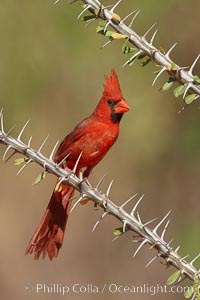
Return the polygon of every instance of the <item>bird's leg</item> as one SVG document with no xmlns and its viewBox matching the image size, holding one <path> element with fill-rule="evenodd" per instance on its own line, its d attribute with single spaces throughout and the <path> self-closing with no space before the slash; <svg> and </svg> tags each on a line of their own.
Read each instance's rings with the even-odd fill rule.
<svg viewBox="0 0 200 300">
<path fill-rule="evenodd" d="M 84 182 L 86 182 L 87 186 L 88 184 L 91 189 L 92 187 L 88 179 L 88 177 L 90 173 L 89 171 L 88 173 L 88 167 L 87 169 L 83 171 L 82 169 L 79 171 L 78 176 L 81 181 L 79 185 L 80 185 L 81 188 L 81 184 Z"/>
<path fill-rule="evenodd" d="M 82 169 L 81 172 L 80 170 L 78 176 L 81 181 L 79 184 L 81 189 L 81 185 L 84 181 L 92 190 L 92 187 L 88 179 L 88 176 L 83 176 L 86 174 L 87 168 L 83 173 Z M 89 199 L 84 197 L 82 201 L 79 202 L 83 205 L 88 203 Z M 94 208 L 97 209 L 97 205 L 98 204 L 94 203 Z"/>
<path fill-rule="evenodd" d="M 78 173 L 78 176 L 80 180 L 79 187 L 80 185 L 80 189 L 81 191 L 81 186 L 83 182 L 87 182 L 85 183 L 88 184 L 91 189 L 91 184 L 89 182 L 87 177 L 84 177 L 84 173 L 81 169 Z M 85 197 L 84 196 L 80 202 L 82 205 L 87 204 L 89 200 L 89 199 Z"/>
</svg>

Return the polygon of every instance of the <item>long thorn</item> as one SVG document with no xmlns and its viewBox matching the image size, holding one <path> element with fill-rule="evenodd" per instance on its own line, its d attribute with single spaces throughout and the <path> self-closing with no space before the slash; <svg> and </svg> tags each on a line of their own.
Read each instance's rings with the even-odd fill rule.
<svg viewBox="0 0 200 300">
<path fill-rule="evenodd" d="M 200 56 L 200 54 L 199 54 L 194 61 L 190 68 L 188 72 L 189 75 L 193 76 L 193 73 L 192 73 L 195 66 Z"/>
<path fill-rule="evenodd" d="M 68 157 L 69 157 L 71 153 L 68 153 L 57 165 L 57 166 L 61 166 L 62 165 L 64 161 L 66 161 Z"/>
<path fill-rule="evenodd" d="M 126 66 L 127 65 L 132 61 L 139 55 L 142 53 L 142 50 L 140 50 L 136 53 L 130 58 L 122 65 L 122 68 Z"/>
<path fill-rule="evenodd" d="M 112 13 L 113 13 L 116 7 L 120 4 L 122 0 L 119 0 L 112 8 L 110 11 Z"/>
<path fill-rule="evenodd" d="M 12 131 L 15 127 L 15 125 L 12 127 L 11 128 L 6 134 L 7 137 Z"/>
<path fill-rule="evenodd" d="M 49 157 L 49 160 L 53 160 L 53 158 L 54 154 L 59 142 L 59 140 L 58 140 L 55 145 Z"/>
<path fill-rule="evenodd" d="M 106 196 L 109 197 L 111 188 L 113 183 L 113 180 L 111 180 L 111 181 L 106 192 Z"/>
<path fill-rule="evenodd" d="M 134 214 L 138 206 L 143 199 L 144 197 L 144 195 L 142 195 L 136 203 L 133 208 L 130 214 L 132 215 L 130 216 L 134 216 Z"/>
<path fill-rule="evenodd" d="M 120 207 L 121 210 L 123 207 L 124 207 L 133 199 L 139 194 L 137 193 L 135 194 L 123 203 Z"/>
<path fill-rule="evenodd" d="M 190 88 L 191 88 L 192 84 L 190 83 L 189 83 L 186 88 L 183 95 L 183 99 L 185 99 L 187 93 Z"/>
<path fill-rule="evenodd" d="M 78 198 L 78 199 L 74 204 L 70 211 L 71 214 L 73 211 L 79 203 L 83 200 L 83 196 L 81 195 L 82 196 Z"/>
<path fill-rule="evenodd" d="M 119 235 L 118 235 L 112 239 L 112 243 L 113 242 L 119 238 L 122 234 L 121 234 Z"/>
<path fill-rule="evenodd" d="M 8 152 L 12 147 L 10 144 L 6 149 L 6 151 L 5 151 L 3 156 L 3 160 L 5 160 L 6 156 L 6 155 Z"/>
<path fill-rule="evenodd" d="M 17 138 L 18 141 L 21 141 L 21 137 L 26 127 L 30 121 L 31 120 L 28 120 L 23 127 L 19 134 Z"/>
<path fill-rule="evenodd" d="M 142 242 L 136 250 L 133 255 L 134 258 L 140 250 L 140 249 L 149 241 L 145 239 L 145 240 L 142 241 Z"/>
<path fill-rule="evenodd" d="M 29 159 L 28 161 L 24 163 L 24 164 L 19 170 L 16 175 L 19 175 L 23 169 L 27 166 L 28 166 L 28 164 L 32 162 L 32 159 Z"/>
<path fill-rule="evenodd" d="M 32 139 L 32 135 L 29 139 L 27 146 L 28 144 L 28 149 L 30 147 Z"/>
<path fill-rule="evenodd" d="M 190 263 L 192 266 L 194 262 L 200 257 L 200 253 L 190 262 Z"/>
<path fill-rule="evenodd" d="M 0 117 L 1 131 L 4 136 L 5 134 L 3 121 L 3 107 L 0 112 Z"/>
<path fill-rule="evenodd" d="M 17 152 L 17 151 L 13 149 L 14 150 L 13 153 L 11 153 L 5 161 L 6 162 L 8 162 Z"/>
<path fill-rule="evenodd" d="M 84 14 L 85 10 L 86 12 L 90 6 L 89 3 L 81 12 L 78 16 L 77 19 L 81 19 L 79 18 Z"/>
<path fill-rule="evenodd" d="M 154 23 L 145 33 L 142 37 L 142 39 L 146 39 L 146 38 L 150 31 L 154 28 L 157 23 Z"/>
<path fill-rule="evenodd" d="M 101 48 L 104 48 L 105 47 L 113 41 L 113 39 L 109 39 L 106 43 L 101 46 Z"/>
<path fill-rule="evenodd" d="M 140 225 L 142 225 L 141 217 L 140 216 L 138 211 L 137 214 L 137 218 Z"/>
<path fill-rule="evenodd" d="M 167 243 L 167 246 L 168 248 L 173 241 L 173 238 Z"/>
<path fill-rule="evenodd" d="M 48 134 L 41 145 L 38 150 L 38 152 L 40 152 L 44 146 L 46 142 L 49 137 L 49 134 Z"/>
<path fill-rule="evenodd" d="M 144 227 L 150 224 L 156 220 L 158 219 L 156 218 L 153 219 L 149 221 L 144 224 L 143 223 L 143 227 Z"/>
<path fill-rule="evenodd" d="M 105 173 L 102 177 L 97 184 L 95 189 L 98 190 L 103 181 L 107 175 L 107 173 Z"/>
<path fill-rule="evenodd" d="M 83 154 L 83 151 L 81 151 L 81 152 L 77 159 L 73 169 L 73 173 L 76 173 L 77 168 L 81 158 Z"/>
<path fill-rule="evenodd" d="M 128 27 L 132 27 L 133 23 L 140 12 L 142 10 L 137 10 L 137 12 L 135 14 Z"/>
<path fill-rule="evenodd" d="M 178 250 L 179 252 L 180 246 L 180 245 L 173 251 L 177 254 Z"/>
<path fill-rule="evenodd" d="M 147 268 L 157 259 L 159 255 L 158 254 L 152 258 L 146 265 L 145 268 Z"/>
<path fill-rule="evenodd" d="M 179 260 L 182 262 L 183 261 L 191 255 L 187 255 L 183 257 Z"/>
<path fill-rule="evenodd" d="M 164 235 L 165 235 L 167 229 L 170 222 L 170 221 L 169 219 L 166 223 L 166 224 L 163 231 L 161 235 L 161 239 L 163 240 L 164 239 Z"/>
<path fill-rule="evenodd" d="M 110 19 L 106 24 L 104 28 L 104 33 L 106 33 L 106 31 L 111 22 Z"/>
<path fill-rule="evenodd" d="M 157 29 L 152 36 L 151 40 L 150 41 L 150 45 L 152 45 L 154 41 L 156 35 L 158 31 L 158 29 Z"/>
<path fill-rule="evenodd" d="M 99 219 L 98 221 L 97 219 L 97 221 L 93 227 L 92 232 L 94 232 L 97 227 L 102 220 L 103 220 L 106 215 L 108 215 L 108 212 L 104 212 L 103 214 Z"/>
<path fill-rule="evenodd" d="M 163 67 L 157 75 L 153 81 L 152 86 L 154 86 L 154 84 L 155 84 L 157 80 L 166 69 L 166 67 Z"/>
<path fill-rule="evenodd" d="M 170 59 L 170 55 L 174 48 L 176 47 L 177 43 L 178 42 L 174 43 L 171 47 L 167 52 L 165 55 L 166 58 L 169 59 Z"/>
<path fill-rule="evenodd" d="M 135 13 L 137 13 L 135 12 L 139 10 L 134 10 L 134 11 L 130 13 L 122 19 L 122 23 L 123 22 L 129 18 L 129 16 L 130 16 Z"/>
<path fill-rule="evenodd" d="M 171 212 L 171 209 L 161 220 L 153 230 L 154 233 L 157 233 L 158 228 L 160 227 L 167 218 Z"/>
</svg>

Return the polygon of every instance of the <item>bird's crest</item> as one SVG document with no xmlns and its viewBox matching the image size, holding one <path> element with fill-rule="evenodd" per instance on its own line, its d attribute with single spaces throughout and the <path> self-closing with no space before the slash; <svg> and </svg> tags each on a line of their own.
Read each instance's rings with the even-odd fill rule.
<svg viewBox="0 0 200 300">
<path fill-rule="evenodd" d="M 119 81 L 116 73 L 115 70 L 112 70 L 110 76 L 110 77 L 105 76 L 105 80 L 103 96 L 108 99 L 119 99 L 123 98 L 122 93 L 120 87 Z"/>
</svg>

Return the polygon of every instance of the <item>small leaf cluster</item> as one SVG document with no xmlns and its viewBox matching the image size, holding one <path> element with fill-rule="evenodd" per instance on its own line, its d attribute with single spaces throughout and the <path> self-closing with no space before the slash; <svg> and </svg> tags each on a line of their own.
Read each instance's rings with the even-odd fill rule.
<svg viewBox="0 0 200 300">
<path fill-rule="evenodd" d="M 186 289 L 184 293 L 184 297 L 187 299 L 191 299 L 190 298 L 197 300 L 200 300 L 200 293 L 199 284 L 199 280 L 198 276 L 195 276 L 194 280 L 194 284 Z M 179 271 L 176 271 L 172 274 L 171 274 L 167 281 L 167 285 L 178 284 L 182 276 L 182 274 L 180 270 L 177 270 Z"/>
<path fill-rule="evenodd" d="M 173 90 L 173 93 L 176 98 L 184 94 L 188 87 L 188 83 L 184 83 L 186 84 L 180 85 Z M 174 79 L 175 78 L 170 76 L 168 80 L 162 87 L 162 91 L 166 91 L 170 89 L 173 85 L 176 80 Z M 191 104 L 198 96 L 197 94 L 188 92 L 188 94 L 184 99 L 185 103 L 187 104 Z"/>
<path fill-rule="evenodd" d="M 14 164 L 15 166 L 19 166 L 23 164 L 26 164 L 29 160 L 29 159 L 25 157 L 20 157 L 22 158 L 15 159 Z M 43 172 L 36 177 L 33 183 L 33 185 L 36 185 L 40 183 L 46 176 L 46 171 Z"/>
<path fill-rule="evenodd" d="M 110 38 L 112 40 L 126 39 L 129 36 L 121 34 L 114 31 L 107 30 L 105 29 L 106 27 L 107 21 L 101 21 L 97 27 L 96 30 L 97 33 Z"/>
<path fill-rule="evenodd" d="M 97 33 L 109 38 L 108 43 L 114 41 L 112 40 L 116 40 L 125 39 L 126 40 L 122 48 L 122 52 L 125 54 L 131 54 L 130 59 L 124 65 L 132 66 L 135 60 L 142 60 L 141 66 L 143 67 L 147 66 L 151 62 L 155 60 L 151 57 L 142 52 L 141 50 L 136 47 L 128 46 L 127 43 L 129 40 L 129 36 L 126 34 L 122 34 L 112 30 L 107 30 L 108 25 L 112 20 L 112 23 L 119 25 L 121 21 L 121 17 L 117 14 L 113 12 L 112 16 L 110 21 L 106 20 L 100 22 L 96 29 Z M 182 95 L 185 102 L 188 105 L 194 102 L 198 97 L 199 99 L 199 94 L 190 91 L 190 84 L 200 86 L 200 79 L 196 74 L 193 78 L 193 82 L 189 83 L 180 83 L 182 84 L 173 90 L 174 97 L 178 97 Z M 171 62 L 168 67 L 158 66 L 159 70 L 153 73 L 158 74 L 162 68 L 166 70 L 170 75 L 167 81 L 163 85 L 161 89 L 163 91 L 167 91 L 173 86 L 175 82 L 179 81 L 177 78 L 176 74 L 178 70 L 178 66 L 175 63 Z M 83 17 L 83 21 L 87 23 L 98 19 L 102 11 L 102 7 L 101 6 L 95 10 L 90 12 L 90 14 Z M 82 6 L 83 10 L 87 8 L 87 4 L 83 4 Z M 164 51 L 161 52 L 165 53 Z M 173 75 L 174 72 L 174 77 Z"/>
</svg>

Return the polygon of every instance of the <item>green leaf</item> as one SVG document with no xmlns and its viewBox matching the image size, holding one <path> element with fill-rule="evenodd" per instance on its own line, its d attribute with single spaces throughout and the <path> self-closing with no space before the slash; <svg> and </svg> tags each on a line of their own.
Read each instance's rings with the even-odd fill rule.
<svg viewBox="0 0 200 300">
<path fill-rule="evenodd" d="M 196 75 L 195 74 L 194 79 L 195 83 L 200 83 L 200 78 Z"/>
<path fill-rule="evenodd" d="M 184 297 L 187 299 L 191 298 L 191 297 L 193 294 L 193 287 L 191 286 L 189 287 L 188 287 L 186 291 L 184 293 Z"/>
<path fill-rule="evenodd" d="M 27 161 L 27 158 L 21 157 L 23 158 L 19 158 L 14 161 L 14 165 L 19 166 Z"/>
<path fill-rule="evenodd" d="M 104 29 L 107 23 L 107 21 L 103 21 L 99 22 L 99 25 L 97 26 L 96 31 L 97 33 L 101 33 L 101 34 L 105 35 Z"/>
<path fill-rule="evenodd" d="M 141 65 L 143 66 L 141 67 L 144 67 L 149 64 L 150 61 L 151 63 L 151 58 L 148 57 L 147 59 L 143 61 Z"/>
<path fill-rule="evenodd" d="M 191 104 L 194 100 L 196 96 L 196 94 L 192 94 L 188 95 L 185 99 L 185 103 L 187 104 Z"/>
<path fill-rule="evenodd" d="M 108 21 L 101 21 L 100 23 L 99 21 L 99 26 L 103 28 L 106 26 L 107 22 Z"/>
<path fill-rule="evenodd" d="M 123 53 L 126 54 L 132 53 L 138 51 L 138 49 L 134 47 L 124 46 L 122 49 Z"/>
<path fill-rule="evenodd" d="M 96 15 L 87 15 L 89 16 L 84 16 L 83 19 L 84 22 L 87 22 L 91 20 L 96 19 Z"/>
<path fill-rule="evenodd" d="M 103 27 L 99 26 L 97 26 L 96 29 L 96 33 L 98 33 L 103 34 L 104 30 Z"/>
<path fill-rule="evenodd" d="M 105 36 L 109 37 L 113 37 L 111 36 L 116 32 L 112 31 L 106 31 L 105 34 Z"/>
<path fill-rule="evenodd" d="M 169 81 L 169 80 L 163 85 L 162 90 L 162 91 L 166 91 L 170 89 L 174 83 L 174 81 Z"/>
<path fill-rule="evenodd" d="M 181 274 L 181 271 L 179 270 L 175 272 L 167 279 L 167 285 L 170 285 L 176 282 L 179 278 Z"/>
<path fill-rule="evenodd" d="M 175 88 L 173 92 L 175 97 L 178 97 L 184 93 L 187 87 L 187 84 L 183 84 L 185 85 L 181 85 L 176 88 Z"/>
<path fill-rule="evenodd" d="M 114 229 L 114 235 L 119 236 L 119 235 L 123 234 L 123 227 L 119 227 L 119 228 Z"/>
<path fill-rule="evenodd" d="M 100 8 L 96 8 L 94 11 L 96 16 L 98 16 L 101 9 Z"/>
<path fill-rule="evenodd" d="M 37 176 L 33 183 L 33 185 L 37 185 L 38 184 L 45 178 L 46 174 L 46 172 L 43 172 Z"/>
</svg>

